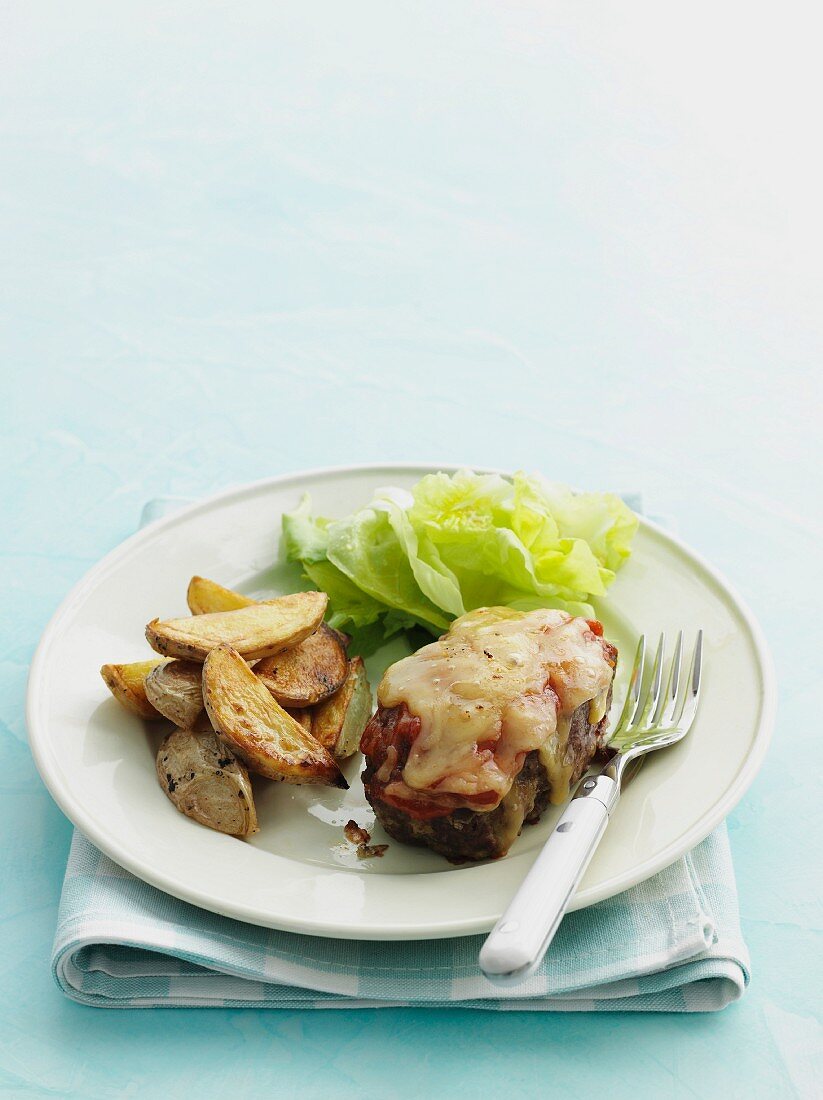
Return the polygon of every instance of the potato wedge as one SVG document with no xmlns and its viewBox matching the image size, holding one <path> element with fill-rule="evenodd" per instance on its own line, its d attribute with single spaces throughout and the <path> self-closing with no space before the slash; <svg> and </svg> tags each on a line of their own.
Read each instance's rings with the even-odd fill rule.
<svg viewBox="0 0 823 1100">
<path fill-rule="evenodd" d="M 160 714 L 172 721 L 177 726 L 183 729 L 193 729 L 204 709 L 202 686 L 202 664 L 196 662 L 181 660 L 171 660 L 160 665 L 151 671 L 145 682 L 145 692 L 148 700 Z"/>
<path fill-rule="evenodd" d="M 312 733 L 316 740 L 331 752 L 338 759 L 345 759 L 358 750 L 361 735 L 372 714 L 372 694 L 362 657 L 355 657 L 350 661 L 346 679 L 340 689 L 330 698 L 315 708 L 312 717 Z"/>
<path fill-rule="evenodd" d="M 157 720 L 163 717 L 148 700 L 145 688 L 145 680 L 152 670 L 164 664 L 162 660 L 153 659 L 146 661 L 124 664 L 104 664 L 100 670 L 102 678 L 113 695 L 127 710 L 145 719 Z"/>
<path fill-rule="evenodd" d="M 212 730 L 201 732 L 185 729 L 174 729 L 162 742 L 156 758 L 157 775 L 161 786 L 171 801 L 181 813 L 210 828 L 235 836 L 249 836 L 259 830 L 251 783 L 246 767 Z"/>
<path fill-rule="evenodd" d="M 290 716 L 302 726 L 307 731 L 311 732 L 312 716 L 310 710 L 301 708 L 284 708 Z"/>
<path fill-rule="evenodd" d="M 342 685 L 347 675 L 348 663 L 345 652 L 335 633 L 322 622 L 317 630 L 303 642 L 272 657 L 264 658 L 255 667 L 255 672 L 278 702 L 285 707 L 305 707 L 312 706 L 334 694 Z"/>
<path fill-rule="evenodd" d="M 222 644 L 229 645 L 245 658 L 251 659 L 269 656 L 301 642 L 315 631 L 322 621 L 327 605 L 326 593 L 307 591 L 284 596 L 236 610 L 212 613 L 164 621 L 154 620 L 146 626 L 146 636 L 152 648 L 163 655 L 203 662 L 213 649 Z"/>
<path fill-rule="evenodd" d="M 210 652 L 203 666 L 203 688 L 206 710 L 216 730 L 252 770 L 273 779 L 294 783 L 320 783 L 345 789 L 348 785 L 332 756 L 291 716 L 275 700 L 236 650 L 222 644 Z"/>
<path fill-rule="evenodd" d="M 257 602 L 250 598 L 224 587 L 213 581 L 199 576 L 194 576 L 190 581 L 187 592 L 187 603 L 192 614 L 196 615 L 234 610 L 249 606 Z"/>
</svg>

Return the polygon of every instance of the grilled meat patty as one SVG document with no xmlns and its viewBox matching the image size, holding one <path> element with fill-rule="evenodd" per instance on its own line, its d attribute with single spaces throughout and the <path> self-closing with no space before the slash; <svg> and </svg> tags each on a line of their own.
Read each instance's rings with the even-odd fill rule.
<svg viewBox="0 0 823 1100">
<path fill-rule="evenodd" d="M 395 839 L 428 846 L 457 863 L 505 855 L 525 823 L 537 821 L 549 802 L 561 803 L 604 744 L 617 652 L 603 637 L 602 624 L 555 609 L 518 610 L 496 607 L 478 609 L 455 620 L 445 635 L 386 669 L 378 690 L 378 709 L 360 739 L 367 766 L 362 776 L 366 794 L 384 828 Z"/>
<path fill-rule="evenodd" d="M 522 830 L 524 824 L 535 824 L 549 804 L 551 793 L 549 778 L 536 750 L 528 753 L 511 789 L 496 808 L 484 813 L 461 805 L 432 817 L 419 807 L 393 805 L 383 799 L 382 793 L 387 785 L 401 774 L 410 746 L 420 729 L 419 720 L 403 705 L 392 708 L 379 707 L 363 734 L 361 747 L 366 757 L 366 766 L 362 777 L 367 798 L 385 831 L 397 841 L 428 847 L 456 863 L 494 858 L 504 855 Z M 571 717 L 565 761 L 572 769 L 571 783 L 576 782 L 599 754 L 604 752 L 607 716 L 594 725 L 588 721 L 589 705 L 588 701 L 577 708 Z"/>
</svg>

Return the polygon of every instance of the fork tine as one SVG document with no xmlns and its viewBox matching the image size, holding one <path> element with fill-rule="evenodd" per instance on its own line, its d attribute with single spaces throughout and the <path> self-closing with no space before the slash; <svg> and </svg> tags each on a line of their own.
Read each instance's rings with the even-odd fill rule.
<svg viewBox="0 0 823 1100">
<path fill-rule="evenodd" d="M 629 781 L 647 754 L 676 744 L 689 732 L 697 711 L 702 675 L 703 633 L 700 629 L 692 653 L 688 680 L 680 692 L 683 649 L 683 632 L 679 631 L 665 693 L 661 692 L 663 675 L 665 640 L 662 634 L 658 645 L 649 688 L 644 694 L 642 688 L 646 638 L 641 636 L 621 718 L 612 740 L 616 753 L 607 765 L 605 773 L 621 784 Z"/>
<path fill-rule="evenodd" d="M 619 720 L 615 728 L 614 736 L 620 734 L 630 725 L 637 708 L 642 687 L 645 662 L 645 654 L 646 640 L 645 635 L 641 634 L 639 639 L 626 696 Z"/>
<path fill-rule="evenodd" d="M 637 715 L 633 723 L 640 727 L 654 725 L 654 717 L 657 711 L 662 689 L 665 645 L 665 633 L 661 633 L 654 659 L 650 686 L 639 715 Z"/>
<path fill-rule="evenodd" d="M 673 722 L 675 713 L 677 708 L 682 660 L 683 636 L 682 629 L 678 634 L 668 680 L 664 706 L 656 724 L 665 727 L 670 726 Z"/>
<path fill-rule="evenodd" d="M 680 715 L 677 724 L 684 732 L 688 731 L 694 719 L 699 697 L 701 681 L 702 665 L 703 631 L 699 629 L 692 658 L 690 676 L 686 689 Z"/>
</svg>

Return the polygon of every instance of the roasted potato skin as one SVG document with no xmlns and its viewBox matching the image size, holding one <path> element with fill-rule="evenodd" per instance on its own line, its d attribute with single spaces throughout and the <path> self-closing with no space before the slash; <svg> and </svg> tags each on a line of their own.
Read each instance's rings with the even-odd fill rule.
<svg viewBox="0 0 823 1100">
<path fill-rule="evenodd" d="M 349 661 L 346 679 L 338 692 L 312 710 L 312 735 L 338 759 L 345 759 L 358 750 L 360 737 L 372 713 L 372 695 L 363 660 L 358 656 Z"/>
<path fill-rule="evenodd" d="M 351 641 L 350 636 L 339 630 L 326 624 L 327 629 L 334 635 L 340 644 L 344 651 L 347 651 Z"/>
<path fill-rule="evenodd" d="M 258 823 L 252 788 L 246 767 L 212 730 L 202 731 L 175 729 L 164 739 L 157 753 L 156 766 L 159 783 L 170 800 L 180 812 L 205 826 L 233 836 L 246 837 L 258 831 Z"/>
<path fill-rule="evenodd" d="M 190 729 L 195 727 L 204 709 L 202 690 L 202 667 L 200 663 L 175 659 L 161 664 L 150 672 L 145 681 L 145 689 L 148 700 L 160 714 L 167 718 L 180 728 Z"/>
<path fill-rule="evenodd" d="M 146 637 L 153 649 L 165 656 L 203 662 L 213 649 L 222 644 L 228 644 L 243 657 L 249 660 L 273 655 L 306 639 L 320 626 L 329 599 L 323 592 L 300 592 L 231 611 L 219 612 L 163 621 L 154 619 L 146 626 Z"/>
<path fill-rule="evenodd" d="M 187 603 L 192 614 L 196 615 L 235 610 L 252 605 L 256 601 L 206 578 L 196 575 L 191 578 L 187 592 Z"/>
<path fill-rule="evenodd" d="M 203 666 L 203 687 L 205 706 L 214 728 L 251 770 L 273 779 L 293 783 L 320 783 L 345 789 L 348 785 L 333 757 L 289 714 L 276 701 L 238 653 L 229 646 L 221 645 L 210 652 Z"/>
<path fill-rule="evenodd" d="M 148 720 L 159 720 L 164 717 L 152 704 L 146 695 L 145 682 L 148 675 L 156 668 L 163 665 L 166 661 L 155 659 L 125 664 L 104 664 L 100 670 L 101 676 L 112 694 L 123 707 L 135 715 Z"/>
<path fill-rule="evenodd" d="M 345 652 L 335 631 L 321 623 L 317 630 L 303 642 L 272 657 L 264 658 L 255 667 L 255 672 L 278 702 L 285 707 L 310 707 L 333 695 L 342 685 L 347 675 L 348 663 Z"/>
</svg>

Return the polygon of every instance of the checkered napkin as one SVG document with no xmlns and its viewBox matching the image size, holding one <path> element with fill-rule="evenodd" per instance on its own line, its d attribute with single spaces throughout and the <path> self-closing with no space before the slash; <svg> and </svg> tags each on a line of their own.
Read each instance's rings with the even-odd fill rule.
<svg viewBox="0 0 823 1100">
<path fill-rule="evenodd" d="M 79 831 L 74 834 L 62 893 L 51 967 L 58 985 L 73 1000 L 99 1007 L 182 1007 L 353 1008 L 399 1006 L 558 1011 L 713 1011 L 741 997 L 749 981 L 749 959 L 740 931 L 736 889 L 725 824 L 692 851 L 659 874 L 613 898 L 566 917 L 539 971 L 520 987 L 503 992 L 483 978 L 476 962 L 483 936 L 404 942 L 340 941 L 269 930 L 218 916 L 177 900 L 142 882 L 105 857 Z M 144 522 L 170 508 L 154 501 L 144 514 Z"/>
</svg>

